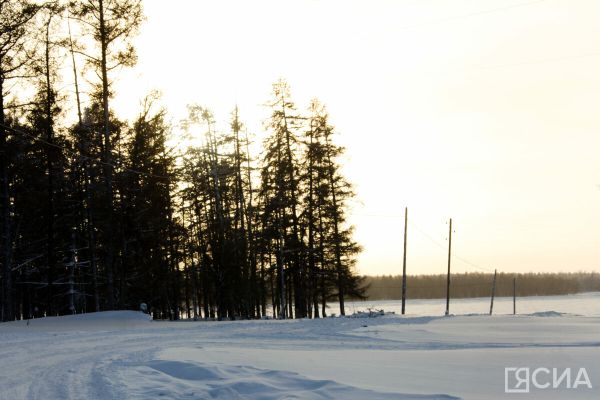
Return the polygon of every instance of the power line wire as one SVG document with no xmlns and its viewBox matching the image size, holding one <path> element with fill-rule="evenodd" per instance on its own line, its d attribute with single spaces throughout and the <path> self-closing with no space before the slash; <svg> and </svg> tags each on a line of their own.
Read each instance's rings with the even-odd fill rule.
<svg viewBox="0 0 600 400">
<path fill-rule="evenodd" d="M 493 270 L 486 268 L 480 266 L 467 260 L 464 258 L 456 254 L 455 250 L 451 256 L 454 260 L 455 259 L 476 269 L 486 272 L 493 272 Z M 445 251 L 446 251 L 447 247 L 442 244 L 426 232 L 413 222 L 409 220 L 409 224 L 415 228 L 422 234 L 431 241 L 439 247 Z"/>
<path fill-rule="evenodd" d="M 408 222 L 414 228 L 422 235 L 438 247 L 444 251 L 448 250 L 446 246 L 435 239 L 431 235 L 421 228 L 410 219 Z M 486 268 L 472 262 L 458 255 L 454 252 L 451 256 L 452 258 L 457 260 L 474 268 L 484 272 L 494 272 L 492 269 Z M 376 214 L 350 213 L 351 215 L 367 217 L 380 218 L 404 218 L 404 215 L 386 214 Z"/>
<path fill-rule="evenodd" d="M 600 56 L 600 51 L 593 51 L 593 52 L 571 55 L 566 55 L 550 58 L 535 60 L 523 61 L 519 62 L 502 64 L 492 65 L 476 65 L 477 69 L 488 70 L 505 68 L 510 67 L 533 65 L 564 61 L 575 59 L 594 57 Z"/>
<path fill-rule="evenodd" d="M 461 19 L 482 15 L 490 14 L 511 9 L 516 8 L 527 6 L 534 4 L 541 3 L 547 0 L 536 0 L 530 2 L 514 4 L 506 6 L 500 7 L 463 14 L 445 17 L 438 19 L 415 24 L 409 25 L 400 26 L 399 29 L 404 30 L 412 29 L 417 28 L 423 26 L 432 25 L 436 25 Z"/>
</svg>

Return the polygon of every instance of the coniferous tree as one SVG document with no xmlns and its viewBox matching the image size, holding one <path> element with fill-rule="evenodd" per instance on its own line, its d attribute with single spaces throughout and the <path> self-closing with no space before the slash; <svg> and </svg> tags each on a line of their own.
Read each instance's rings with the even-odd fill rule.
<svg viewBox="0 0 600 400">
<path fill-rule="evenodd" d="M 57 51 L 60 51 L 61 42 L 56 33 L 60 25 L 62 9 L 57 2 L 51 2 L 44 5 L 41 13 L 42 25 L 40 42 L 43 46 L 43 55 L 39 61 L 33 63 L 33 68 L 38 77 L 38 92 L 36 105 L 40 108 L 37 117 L 32 113 L 32 126 L 44 134 L 44 142 L 46 165 L 47 187 L 45 221 L 46 227 L 46 235 L 47 303 L 46 307 L 49 315 L 54 314 L 54 281 L 57 267 L 55 239 L 57 235 L 55 231 L 55 208 L 56 176 L 57 172 L 55 164 L 61 156 L 61 148 L 55 144 L 56 119 L 60 111 L 58 96 L 55 83 L 58 79 L 59 64 Z"/>
<path fill-rule="evenodd" d="M 104 261 L 107 280 L 107 307 L 112 310 L 115 306 L 115 296 L 114 267 L 117 243 L 114 239 L 113 234 L 116 229 L 115 217 L 113 213 L 114 199 L 114 185 L 113 178 L 115 165 L 113 152 L 118 140 L 117 132 L 111 130 L 109 100 L 111 96 L 111 81 L 108 74 L 119 66 L 133 66 L 136 61 L 136 55 L 134 47 L 130 43 L 131 38 L 137 33 L 143 19 L 141 0 L 86 0 L 78 2 L 71 2 L 70 7 L 73 19 L 80 21 L 83 32 L 88 34 L 95 41 L 95 48 L 85 52 L 86 60 L 95 69 L 100 79 L 98 86 L 98 100 L 102 107 L 103 163 L 103 170 L 106 187 L 105 199 L 106 213 L 104 227 L 104 237 L 107 241 Z"/>
<path fill-rule="evenodd" d="M 6 109 L 8 95 L 8 83 L 18 77 L 30 60 L 27 45 L 28 30 L 33 19 L 40 7 L 34 3 L 26 0 L 0 0 L 0 223 L 2 227 L 0 246 L 2 250 L 1 260 L 2 264 L 2 321 L 12 320 L 14 316 L 12 273 L 11 269 L 12 259 L 13 237 L 11 228 L 13 222 L 10 217 L 10 194 L 8 170 L 7 128 Z"/>
<path fill-rule="evenodd" d="M 202 129 L 203 145 L 189 149 L 184 159 L 184 175 L 185 187 L 182 193 L 184 200 L 184 212 L 188 213 L 188 229 L 194 233 L 189 247 L 192 254 L 190 260 L 201 282 L 202 300 L 205 317 L 230 318 L 252 318 L 261 314 L 262 308 L 258 293 L 260 289 L 257 273 L 256 228 L 256 216 L 252 199 L 252 176 L 247 139 L 242 137 L 242 127 L 237 110 L 234 111 L 229 131 L 223 133 L 216 130 L 211 112 L 202 107 L 192 106 L 187 125 Z"/>
<path fill-rule="evenodd" d="M 337 297 L 341 314 L 345 314 L 345 297 L 363 297 L 364 293 L 360 280 L 353 272 L 356 254 L 360 251 L 360 247 L 352 240 L 352 227 L 346 226 L 345 201 L 353 196 L 352 188 L 342 175 L 336 160 L 345 150 L 331 141 L 334 129 L 328 122 L 328 115 L 323 106 L 317 100 L 312 100 L 310 107 L 309 128 L 306 135 L 308 140 L 305 159 L 307 166 L 306 179 L 309 187 L 305 201 L 307 205 L 305 213 L 309 232 L 309 258 L 312 272 L 311 279 L 314 289 L 313 303 L 317 303 L 315 294 L 320 292 L 323 317 L 325 314 L 325 305 L 328 299 L 329 287 L 333 285 L 337 288 Z M 320 271 L 316 270 L 317 259 L 320 263 Z"/>
<path fill-rule="evenodd" d="M 168 153 L 166 142 L 168 140 L 169 128 L 165 120 L 166 112 L 163 108 L 153 113 L 152 109 L 155 99 L 148 97 L 139 116 L 131 128 L 126 146 L 127 161 L 126 168 L 121 173 L 119 192 L 123 206 L 123 254 L 120 262 L 119 291 L 118 289 L 120 307 L 131 308 L 144 301 L 156 310 L 158 316 L 178 319 L 178 288 L 175 284 L 179 274 L 174 243 L 176 241 L 177 223 L 173 217 L 172 190 L 174 179 L 174 160 Z"/>
<path fill-rule="evenodd" d="M 286 82 L 278 81 L 273 87 L 274 98 L 269 105 L 273 111 L 268 123 L 270 135 L 264 143 L 265 153 L 263 158 L 261 195 L 264 202 L 263 224 L 267 227 L 265 233 L 270 242 L 269 246 L 276 250 L 275 258 L 277 263 L 280 305 L 279 315 L 284 318 L 293 316 L 295 311 L 297 317 L 305 317 L 308 313 L 304 286 L 306 275 L 306 270 L 303 259 L 304 249 L 299 221 L 300 204 L 298 199 L 299 191 L 299 129 L 303 120 L 297 113 L 294 105 L 290 98 L 290 91 Z"/>
<path fill-rule="evenodd" d="M 343 314 L 345 298 L 362 296 L 361 281 L 353 272 L 356 253 L 360 250 L 345 219 L 345 204 L 353 191 L 342 175 L 337 160 L 343 150 L 332 142 L 333 131 L 323 107 L 314 102 L 306 116 L 296 110 L 286 82 L 275 83 L 260 169 L 250 155 L 250 143 L 236 106 L 227 129 L 220 130 L 210 110 L 192 105 L 186 127 L 200 143 L 179 156 L 166 146 L 171 132 L 164 109 L 154 112 L 152 95 L 144 104 L 139 117 L 130 123 L 118 119 L 108 106 L 112 94 L 111 73 L 118 65 L 132 65 L 136 58 L 129 41 L 142 20 L 140 0 L 107 0 L 71 2 L 66 40 L 60 40 L 61 10 L 55 2 L 47 3 L 43 13 L 25 1 L 0 1 L 2 8 L 9 4 L 24 15 L 14 36 L 25 35 L 23 25 L 37 23 L 35 41 L 40 52 L 29 52 L 22 38 L 11 44 L 12 36 L 0 36 L 12 52 L 0 68 L 2 83 L 18 77 L 23 85 L 37 88 L 27 107 L 5 112 L 6 93 L 2 91 L 1 157 L 2 180 L 2 320 L 135 307 L 147 302 L 154 318 L 259 318 L 266 315 L 271 302 L 274 317 L 325 317 L 327 302 L 337 299 Z M 75 81 L 77 123 L 67 128 L 61 119 L 61 110 L 69 106 L 56 88 L 63 68 L 62 56 L 70 53 Z M 79 92 L 76 54 L 84 57 L 99 79 L 92 87 L 89 103 L 83 108 Z M 70 21 L 79 21 L 77 32 L 88 47 L 81 47 L 71 38 Z"/>
</svg>

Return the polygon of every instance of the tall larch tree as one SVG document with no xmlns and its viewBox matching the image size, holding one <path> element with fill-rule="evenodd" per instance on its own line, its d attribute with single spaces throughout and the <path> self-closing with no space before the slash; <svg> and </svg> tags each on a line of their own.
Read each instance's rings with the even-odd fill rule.
<svg viewBox="0 0 600 400">
<path fill-rule="evenodd" d="M 313 100 L 310 106 L 309 129 L 307 133 L 309 141 L 306 157 L 309 168 L 308 176 L 310 188 L 306 201 L 308 203 L 307 214 L 315 214 L 308 216 L 309 230 L 312 236 L 316 233 L 319 237 L 319 245 L 312 244 L 321 261 L 321 270 L 318 274 L 322 276 L 321 289 L 322 313 L 325 314 L 325 304 L 328 299 L 325 278 L 335 285 L 341 314 L 345 315 L 345 297 L 363 298 L 364 294 L 360 279 L 353 271 L 356 254 L 361 250 L 359 245 L 351 239 L 353 228 L 347 224 L 345 211 L 346 201 L 354 195 L 351 184 L 342 175 L 338 159 L 344 153 L 344 148 L 335 144 L 333 140 L 334 128 L 328 122 L 329 117 L 324 107 L 318 101 Z M 326 266 L 334 266 L 333 270 Z"/>
<path fill-rule="evenodd" d="M 70 3 L 71 18 L 80 22 L 81 30 L 92 38 L 95 44 L 94 48 L 86 49 L 84 53 L 87 61 L 94 69 L 100 78 L 98 85 L 99 100 L 102 106 L 103 136 L 103 158 L 104 178 L 106 186 L 105 203 L 107 210 L 104 232 L 106 250 L 104 260 L 107 277 L 107 309 L 115 309 L 115 293 L 114 272 L 117 244 L 113 236 L 116 226 L 113 210 L 114 200 L 114 172 L 115 166 L 113 153 L 116 137 L 111 130 L 109 102 L 111 95 L 111 80 L 109 74 L 119 67 L 133 66 L 137 60 L 135 50 L 131 43 L 132 36 L 136 35 L 144 17 L 142 7 L 141 0 L 86 0 Z"/>
<path fill-rule="evenodd" d="M 261 177 L 262 181 L 261 194 L 264 200 L 264 211 L 263 220 L 272 248 L 277 250 L 275 256 L 279 278 L 279 292 L 280 304 L 279 315 L 284 318 L 293 316 L 295 311 L 296 317 L 307 317 L 306 278 L 306 270 L 304 260 L 304 247 L 299 219 L 300 208 L 299 201 L 299 129 L 304 119 L 299 116 L 291 99 L 289 87 L 285 81 L 279 80 L 273 87 L 273 100 L 269 103 L 272 113 L 267 125 L 270 134 L 265 141 L 263 162 Z"/>
</svg>

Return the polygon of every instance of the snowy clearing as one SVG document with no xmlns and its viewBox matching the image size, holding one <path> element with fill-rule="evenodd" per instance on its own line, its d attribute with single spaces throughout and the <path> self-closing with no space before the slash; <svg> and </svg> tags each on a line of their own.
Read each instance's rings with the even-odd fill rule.
<svg viewBox="0 0 600 400">
<path fill-rule="evenodd" d="M 495 399 L 499 398 L 590 399 L 600 396 L 600 318 L 569 315 L 551 312 L 522 316 L 493 316 L 481 315 L 438 317 L 405 317 L 388 315 L 375 318 L 332 318 L 316 320 L 210 322 L 157 322 L 138 312 L 121 311 L 73 316 L 49 318 L 0 324 L 0 399 L 376 399 Z M 553 368 L 577 370 L 584 367 L 593 387 L 532 389 L 530 394 L 504 394 L 505 367 Z"/>
</svg>

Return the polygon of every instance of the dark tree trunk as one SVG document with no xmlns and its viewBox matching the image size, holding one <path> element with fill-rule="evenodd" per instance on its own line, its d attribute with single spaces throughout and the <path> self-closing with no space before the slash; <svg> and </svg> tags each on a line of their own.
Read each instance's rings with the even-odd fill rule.
<svg viewBox="0 0 600 400">
<path fill-rule="evenodd" d="M 47 210 L 46 214 L 47 222 L 47 291 L 47 311 L 48 315 L 54 315 L 54 292 L 53 288 L 56 263 L 55 257 L 54 230 L 55 221 L 54 214 L 54 171 L 53 167 L 56 150 L 53 145 L 54 138 L 52 109 L 54 102 L 52 90 L 50 58 L 50 42 L 49 33 L 51 18 L 50 16 L 46 26 L 45 57 L 45 83 L 46 87 L 45 110 L 46 145 L 47 177 Z"/>
<path fill-rule="evenodd" d="M 110 136 L 109 115 L 109 85 L 107 71 L 107 49 L 108 43 L 105 21 L 103 0 L 99 0 L 98 6 L 101 53 L 102 102 L 103 120 L 104 154 L 103 159 L 104 175 L 106 187 L 105 204 L 105 208 L 107 213 L 104 233 L 107 248 L 106 251 L 105 266 L 107 278 L 107 309 L 112 311 L 115 307 L 114 265 L 115 251 L 116 244 L 114 238 L 115 233 L 114 226 L 113 195 L 113 174 L 112 153 L 112 145 Z"/>
<path fill-rule="evenodd" d="M 0 69 L 0 192 L 0 216 L 2 223 L 2 238 L 1 242 L 2 256 L 2 298 L 3 302 L 2 313 L 2 321 L 9 321 L 14 319 L 12 288 L 11 253 L 12 246 L 11 233 L 8 173 L 7 144 L 7 130 L 5 125 L 4 90 L 4 74 Z M 0 66 L 2 61 L 0 58 Z"/>
</svg>

